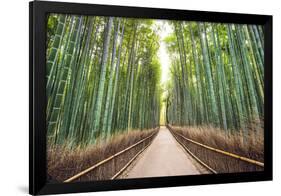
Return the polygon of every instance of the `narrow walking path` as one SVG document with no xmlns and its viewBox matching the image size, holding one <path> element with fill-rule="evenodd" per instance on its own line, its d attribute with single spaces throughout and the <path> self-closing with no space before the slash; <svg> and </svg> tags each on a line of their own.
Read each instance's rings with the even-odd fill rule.
<svg viewBox="0 0 281 196">
<path fill-rule="evenodd" d="M 166 176 L 189 175 L 193 175 L 201 173 L 200 165 L 193 160 L 191 156 L 187 154 L 181 146 L 180 146 L 166 127 L 161 127 L 158 134 L 146 151 L 140 156 L 132 167 L 126 173 L 122 178 L 130 178 L 153 177 Z"/>
</svg>

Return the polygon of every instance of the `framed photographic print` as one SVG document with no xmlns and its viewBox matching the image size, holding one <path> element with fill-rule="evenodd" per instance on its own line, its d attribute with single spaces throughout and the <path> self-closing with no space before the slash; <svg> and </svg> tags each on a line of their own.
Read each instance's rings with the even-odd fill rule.
<svg viewBox="0 0 281 196">
<path fill-rule="evenodd" d="M 149 8 L 33 1 L 30 5 L 30 194 L 46 194 L 145 188 L 268 180 L 272 180 L 272 16 Z"/>
</svg>

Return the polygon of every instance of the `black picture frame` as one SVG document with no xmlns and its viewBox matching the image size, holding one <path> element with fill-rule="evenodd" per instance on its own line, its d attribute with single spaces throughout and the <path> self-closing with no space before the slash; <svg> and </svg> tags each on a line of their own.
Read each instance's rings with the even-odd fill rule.
<svg viewBox="0 0 281 196">
<path fill-rule="evenodd" d="M 86 4 L 34 1 L 29 3 L 29 24 L 30 22 L 29 33 L 29 52 L 30 56 L 29 79 L 29 124 L 30 128 L 29 135 L 29 194 L 46 194 L 69 193 L 133 189 L 180 186 L 225 183 L 244 182 L 272 180 L 272 78 L 272 16 L 268 15 L 238 14 L 232 13 L 197 11 L 137 7 Z M 47 101 L 46 98 L 45 60 L 46 42 L 46 13 L 57 13 L 104 16 L 116 16 L 140 18 L 168 19 L 232 23 L 255 24 L 264 25 L 265 31 L 265 48 L 264 52 L 265 62 L 265 75 L 264 79 L 265 89 L 265 100 L 264 109 L 265 113 L 264 120 L 264 142 L 264 150 L 265 154 L 264 161 L 264 171 L 260 172 L 234 173 L 207 175 L 181 176 L 173 177 L 161 177 L 134 179 L 127 179 L 107 181 L 84 182 L 66 183 L 47 183 L 46 154 L 46 117 L 45 110 Z"/>
</svg>

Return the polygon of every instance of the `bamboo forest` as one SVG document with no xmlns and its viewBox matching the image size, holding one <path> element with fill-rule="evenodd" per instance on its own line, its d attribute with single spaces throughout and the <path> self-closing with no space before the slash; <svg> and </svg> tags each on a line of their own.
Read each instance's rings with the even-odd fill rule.
<svg viewBox="0 0 281 196">
<path fill-rule="evenodd" d="M 136 143 L 154 133 L 155 142 L 161 131 L 161 127 L 168 127 L 171 132 L 180 132 L 185 136 L 212 147 L 240 154 L 263 162 L 263 127 L 264 105 L 264 31 L 262 26 L 249 24 L 231 24 L 189 21 L 182 21 L 73 15 L 57 14 L 49 14 L 47 20 L 46 83 L 47 105 L 46 112 L 48 151 L 48 165 L 49 173 L 52 179 L 63 180 Z M 238 150 L 231 142 L 233 138 L 238 138 L 240 146 L 251 144 L 252 148 L 248 147 Z M 59 168 L 64 168 L 70 174 L 60 174 Z M 218 137 L 217 143 L 225 143 L 213 146 L 211 141 Z M 91 177 L 89 173 L 87 179 L 104 179 L 101 177 Z M 132 151 L 127 161 L 136 153 Z M 106 168 L 100 176 L 106 176 Z M 72 163 L 70 159 L 77 160 L 77 164 Z M 75 171 L 69 170 L 76 167 Z"/>
</svg>

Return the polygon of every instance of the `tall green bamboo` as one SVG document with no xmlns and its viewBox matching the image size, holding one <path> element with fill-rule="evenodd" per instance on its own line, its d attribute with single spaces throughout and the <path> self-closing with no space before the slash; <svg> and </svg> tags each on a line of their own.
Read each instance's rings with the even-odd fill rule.
<svg viewBox="0 0 281 196">
<path fill-rule="evenodd" d="M 95 105 L 94 120 L 94 127 L 92 131 L 91 129 L 91 138 L 93 138 L 94 134 L 100 127 L 100 120 L 102 104 L 102 100 L 104 91 L 104 87 L 106 70 L 106 66 L 108 53 L 109 47 L 110 35 L 113 19 L 114 18 L 110 17 L 106 25 L 105 32 L 105 37 L 103 45 L 103 55 L 101 65 L 101 71 L 100 82 L 98 88 L 98 92 Z"/>
</svg>

